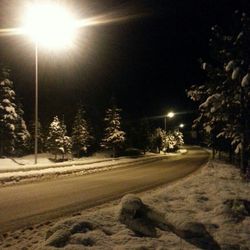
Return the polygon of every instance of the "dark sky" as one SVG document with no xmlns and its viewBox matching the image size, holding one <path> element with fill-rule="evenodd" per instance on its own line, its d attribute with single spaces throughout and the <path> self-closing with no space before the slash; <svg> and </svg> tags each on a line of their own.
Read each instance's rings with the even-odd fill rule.
<svg viewBox="0 0 250 250">
<path fill-rule="evenodd" d="M 71 8 L 76 10 L 78 16 L 85 17 L 102 13 L 113 12 L 120 15 L 137 14 L 138 18 L 119 23 L 86 28 L 81 31 L 78 38 L 77 48 L 57 54 L 43 50 L 39 52 L 40 108 L 40 118 L 48 123 L 52 116 L 65 114 L 66 119 L 70 120 L 74 114 L 78 101 L 81 100 L 87 107 L 92 116 L 102 118 L 103 111 L 109 104 L 112 96 L 114 96 L 118 105 L 122 108 L 124 117 L 131 119 L 162 114 L 171 108 L 180 112 L 191 110 L 195 107 L 186 97 L 185 90 L 192 84 L 199 83 L 202 77 L 197 58 L 209 56 L 208 41 L 211 26 L 215 24 L 224 25 L 230 25 L 230 19 L 235 9 L 249 11 L 249 0 L 143 0 L 124 1 L 100 0 L 88 0 L 78 1 L 64 1 L 66 4 L 70 2 Z M 34 49 L 32 43 L 23 37 L 0 37 L 0 61 L 9 64 L 12 69 L 12 78 L 15 84 L 17 93 L 23 102 L 27 120 L 33 116 L 34 92 Z M 19 17 L 24 1 L 2 0 L 0 6 L 0 25 L 5 28 L 18 25 Z"/>
</svg>

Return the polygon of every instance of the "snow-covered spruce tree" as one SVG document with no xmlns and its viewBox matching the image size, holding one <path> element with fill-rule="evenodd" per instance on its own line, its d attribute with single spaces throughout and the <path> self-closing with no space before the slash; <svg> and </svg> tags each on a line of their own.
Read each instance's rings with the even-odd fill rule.
<svg viewBox="0 0 250 250">
<path fill-rule="evenodd" d="M 108 108 L 106 111 L 106 115 L 104 120 L 106 124 L 105 133 L 103 140 L 102 138 L 101 147 L 102 147 L 106 149 L 112 149 L 113 153 L 113 157 L 117 157 L 118 152 L 122 147 L 125 141 L 125 132 L 121 130 L 121 119 L 120 115 L 121 109 L 119 109 L 114 106 L 112 108 Z"/>
<path fill-rule="evenodd" d="M 176 149 L 178 149 L 182 146 L 184 145 L 184 137 L 182 132 L 178 129 L 176 129 L 173 133 L 174 136 L 176 141 Z"/>
<path fill-rule="evenodd" d="M 65 157 L 65 155 L 71 155 L 72 151 L 72 141 L 71 137 L 70 137 L 66 135 L 67 133 L 67 128 L 65 123 L 64 122 L 64 117 L 63 120 L 61 122 L 61 126 L 63 130 L 63 161 Z"/>
<path fill-rule="evenodd" d="M 171 131 L 167 132 L 164 137 L 163 140 L 163 151 L 166 152 L 176 151 L 184 144 L 183 133 L 178 130 L 174 130 L 173 132 Z"/>
<path fill-rule="evenodd" d="M 88 148 L 92 145 L 94 138 L 90 133 L 89 125 L 85 117 L 85 111 L 83 107 L 84 106 L 80 106 L 75 117 L 72 129 L 72 149 L 75 154 L 79 157 L 83 154 L 89 153 L 88 152 Z"/>
<path fill-rule="evenodd" d="M 19 156 L 20 155 L 21 155 L 28 151 L 29 147 L 30 139 L 31 137 L 26 125 L 26 124 L 23 118 L 24 112 L 20 103 L 18 103 L 16 109 L 17 116 L 17 120 L 15 132 L 16 133 L 15 144 L 15 150 Z"/>
<path fill-rule="evenodd" d="M 15 92 L 13 90 L 13 82 L 9 80 L 9 70 L 6 68 L 1 68 L 0 75 L 0 156 L 2 156 L 6 154 L 9 154 L 13 152 L 15 148 L 15 127 L 17 122 L 18 116 L 16 112 L 15 96 Z"/>
<path fill-rule="evenodd" d="M 194 122 L 196 125 L 202 123 L 205 130 L 211 134 L 214 144 L 218 138 L 223 138 L 225 143 L 228 142 L 233 148 L 236 153 L 241 155 L 241 170 L 246 173 L 247 160 L 247 150 L 249 153 L 249 125 L 250 119 L 249 114 L 250 102 L 250 92 L 249 88 L 250 78 L 250 51 L 249 47 L 250 37 L 250 19 L 245 13 L 240 14 L 236 11 L 236 15 L 240 21 L 235 25 L 231 26 L 235 29 L 230 32 L 225 32 L 217 26 L 212 27 L 212 37 L 210 41 L 211 50 L 213 53 L 212 63 L 202 62 L 202 67 L 205 71 L 207 76 L 205 83 L 199 86 L 195 85 L 188 91 L 188 96 L 193 100 L 199 103 L 200 116 Z"/>
<path fill-rule="evenodd" d="M 71 152 L 71 148 L 72 144 L 71 143 L 71 139 L 67 136 L 66 135 L 66 127 L 62 121 L 61 123 L 59 119 L 56 115 L 49 127 L 49 133 L 47 139 L 47 148 L 49 152 L 55 155 L 55 160 L 57 160 L 57 155 L 62 155 L 64 160 L 65 153 L 66 154 L 70 154 Z"/>
<path fill-rule="evenodd" d="M 151 150 L 155 152 L 160 153 L 161 149 L 162 150 L 164 146 L 164 140 L 166 136 L 166 134 L 165 130 L 161 129 L 162 128 L 157 128 L 157 130 L 156 128 L 152 134 L 151 133 L 150 140 Z"/>
<path fill-rule="evenodd" d="M 162 150 L 165 152 L 171 152 L 175 151 L 177 142 L 175 137 L 174 134 L 169 131 L 170 132 L 166 133 L 163 139 L 163 143 L 162 141 L 163 146 Z"/>
<path fill-rule="evenodd" d="M 65 154 L 67 155 L 71 155 L 72 151 L 72 141 L 71 137 L 67 136 L 64 136 L 64 143 L 63 141 L 64 147 L 64 156 Z"/>
</svg>

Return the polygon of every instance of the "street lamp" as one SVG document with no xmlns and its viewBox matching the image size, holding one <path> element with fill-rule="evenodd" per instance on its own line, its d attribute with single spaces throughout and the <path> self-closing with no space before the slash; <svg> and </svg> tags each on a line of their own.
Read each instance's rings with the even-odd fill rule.
<svg viewBox="0 0 250 250">
<path fill-rule="evenodd" d="M 166 116 L 163 118 L 165 118 L 164 121 L 164 128 L 166 132 L 166 130 L 167 118 L 172 119 L 175 115 L 175 113 L 171 111 L 169 112 L 168 112 Z"/>
<path fill-rule="evenodd" d="M 76 34 L 77 25 L 75 20 L 72 14 L 65 8 L 60 5 L 52 3 L 48 3 L 46 4 L 33 4 L 28 6 L 26 14 L 24 18 L 24 25 L 23 29 L 24 33 L 28 35 L 34 42 L 35 46 L 35 148 L 34 152 L 35 156 L 35 164 L 37 164 L 38 144 L 38 85 L 39 81 L 38 74 L 38 48 L 41 47 L 52 49 L 60 49 L 65 48 L 71 46 Z"/>
<path fill-rule="evenodd" d="M 180 128 L 184 128 L 185 126 L 182 122 L 179 126 Z"/>
<path fill-rule="evenodd" d="M 168 118 L 173 118 L 175 115 L 175 113 L 171 111 L 171 113 L 170 111 L 167 115 Z"/>
</svg>

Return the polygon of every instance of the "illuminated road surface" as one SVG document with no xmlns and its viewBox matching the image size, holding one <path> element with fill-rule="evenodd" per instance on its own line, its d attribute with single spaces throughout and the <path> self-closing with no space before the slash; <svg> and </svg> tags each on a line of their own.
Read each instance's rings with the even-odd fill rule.
<svg viewBox="0 0 250 250">
<path fill-rule="evenodd" d="M 71 214 L 82 209 L 96 205 L 122 196 L 126 193 L 141 191 L 182 178 L 196 170 L 208 160 L 209 154 L 200 148 L 189 148 L 188 153 L 184 155 L 146 164 L 132 166 L 84 176 L 77 176 L 44 181 L 40 182 L 0 188 L 0 196 L 1 200 L 0 207 L 0 232 L 24 227 L 34 223 L 38 223 L 68 214 Z"/>
</svg>

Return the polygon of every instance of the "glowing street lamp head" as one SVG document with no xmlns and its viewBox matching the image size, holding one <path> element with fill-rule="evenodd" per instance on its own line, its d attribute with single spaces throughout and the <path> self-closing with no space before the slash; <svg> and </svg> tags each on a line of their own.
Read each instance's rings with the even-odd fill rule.
<svg viewBox="0 0 250 250">
<path fill-rule="evenodd" d="M 173 118 L 175 116 L 174 112 L 169 112 L 167 115 L 168 118 Z"/>
<path fill-rule="evenodd" d="M 42 46 L 54 49 L 62 48 L 67 47 L 72 45 L 75 37 L 76 29 L 76 22 L 71 13 L 61 6 L 56 4 L 50 3 L 45 4 L 34 4 L 28 7 L 24 22 L 24 29 L 27 34 L 37 43 Z"/>
<path fill-rule="evenodd" d="M 184 128 L 185 125 L 182 123 L 178 126 L 181 128 Z"/>
</svg>

